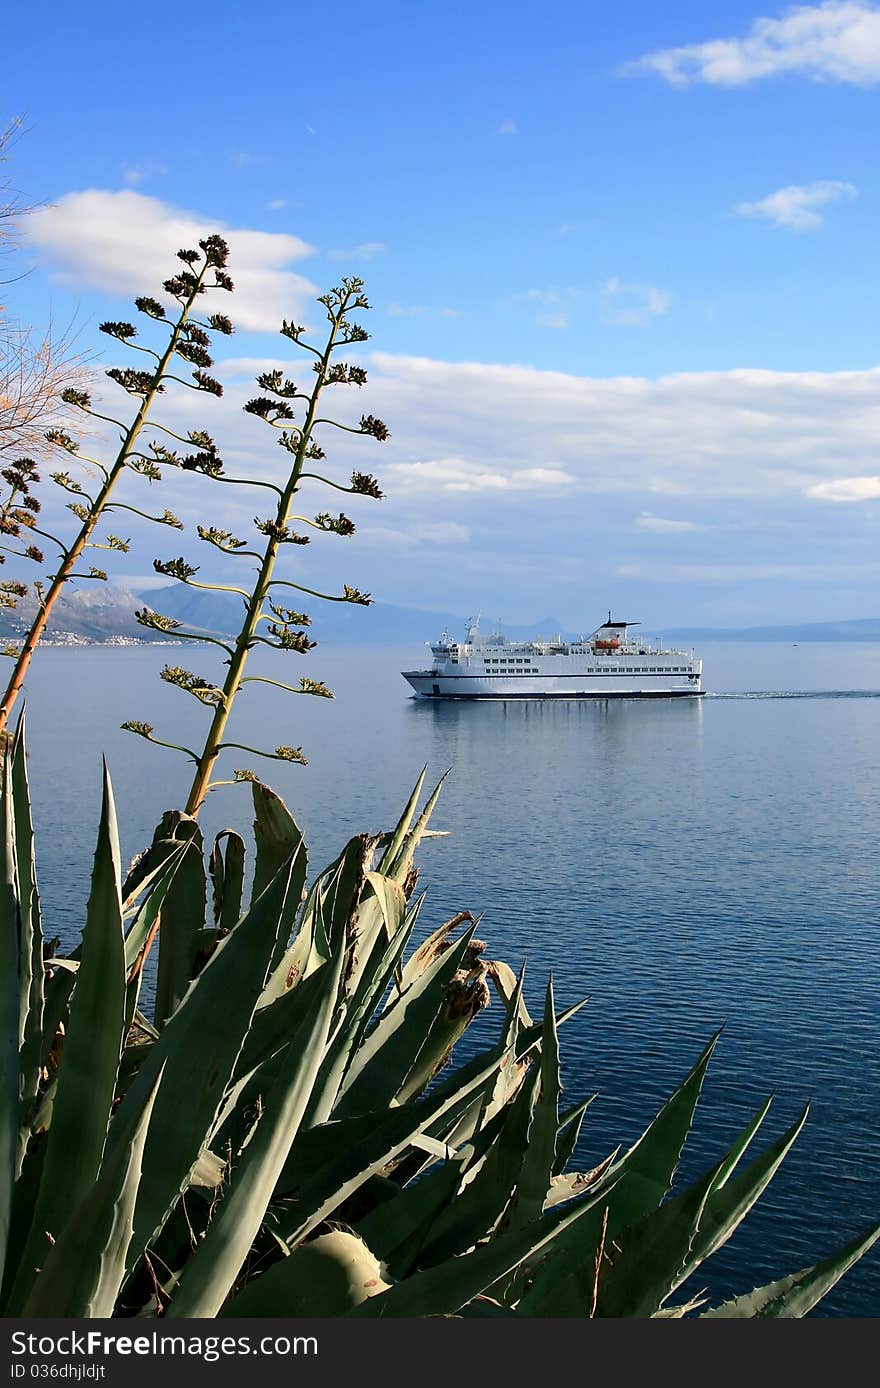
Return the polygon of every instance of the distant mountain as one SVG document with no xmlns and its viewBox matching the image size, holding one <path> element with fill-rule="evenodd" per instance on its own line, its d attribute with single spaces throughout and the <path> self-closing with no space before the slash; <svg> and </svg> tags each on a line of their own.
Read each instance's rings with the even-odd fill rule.
<svg viewBox="0 0 880 1388">
<path fill-rule="evenodd" d="M 378 602 L 367 608 L 348 604 L 316 602 L 311 605 L 312 629 L 318 639 L 343 643 L 400 644 L 434 639 L 445 629 L 463 635 L 466 624 L 464 617 L 446 612 L 431 612 Z M 229 635 L 238 629 L 241 616 L 241 600 L 222 594 L 208 593 L 177 584 L 151 590 L 143 598 L 155 609 L 199 629 L 216 634 Z M 499 630 L 512 639 L 526 639 L 559 631 L 561 626 L 555 618 L 549 618 L 529 625 L 514 625 L 483 622 L 483 630 Z"/>
<path fill-rule="evenodd" d="M 48 639 L 71 636 L 87 641 L 104 641 L 114 637 L 150 639 L 150 634 L 135 621 L 134 610 L 144 603 L 139 597 L 120 586 L 97 582 L 88 588 L 72 589 L 60 597 L 54 607 L 47 631 Z M 0 609 L 0 637 L 7 639 L 19 636 L 29 627 L 36 611 L 36 600 L 30 596 L 19 600 L 16 610 Z"/>
<path fill-rule="evenodd" d="M 685 627 L 665 630 L 660 633 L 664 639 L 692 642 L 708 641 L 755 642 L 864 642 L 880 640 L 880 617 L 840 621 L 741 628 L 713 628 Z"/>
<path fill-rule="evenodd" d="M 120 585 L 98 583 L 91 587 L 70 591 L 57 602 L 48 631 L 49 638 L 101 642 L 117 637 L 147 641 L 167 639 L 137 624 L 133 612 L 144 604 L 179 621 L 192 630 L 225 637 L 237 632 L 241 617 L 241 600 L 231 595 L 202 591 L 177 583 L 137 594 Z M 378 602 L 367 608 L 352 605 L 314 602 L 312 630 L 318 640 L 340 644 L 417 645 L 437 638 L 445 628 L 459 637 L 466 631 L 466 618 L 458 614 L 422 610 Z M 880 618 L 827 622 L 738 628 L 681 627 L 660 631 L 663 640 L 694 644 L 707 641 L 754 642 L 880 642 Z M 552 617 L 530 624 L 503 624 L 483 619 L 483 632 L 499 631 L 513 640 L 528 640 L 562 631 L 563 637 L 575 636 Z M 15 611 L 0 609 L 0 640 L 18 636 L 29 626 L 35 609 L 33 599 L 26 597 Z"/>
</svg>

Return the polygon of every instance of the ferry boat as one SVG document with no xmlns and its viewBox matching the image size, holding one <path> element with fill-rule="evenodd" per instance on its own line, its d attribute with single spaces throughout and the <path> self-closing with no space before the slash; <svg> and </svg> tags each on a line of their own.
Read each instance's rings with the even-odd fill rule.
<svg viewBox="0 0 880 1388">
<path fill-rule="evenodd" d="M 692 697 L 701 695 L 702 661 L 693 653 L 667 648 L 630 634 L 639 623 L 613 620 L 610 612 L 607 620 L 590 635 L 569 641 L 558 635 L 532 641 L 515 642 L 498 633 L 483 636 L 479 629 L 479 618 L 469 623 L 464 641 L 457 641 L 446 631 L 436 643 L 428 643 L 432 658 L 431 668 L 401 672 L 419 697 L 447 699 L 582 698 Z"/>
</svg>

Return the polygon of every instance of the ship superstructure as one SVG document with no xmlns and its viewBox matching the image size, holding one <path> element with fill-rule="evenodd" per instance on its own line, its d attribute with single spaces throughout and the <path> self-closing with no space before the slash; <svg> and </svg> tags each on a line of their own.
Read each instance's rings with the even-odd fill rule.
<svg viewBox="0 0 880 1388">
<path fill-rule="evenodd" d="M 612 619 L 611 614 L 591 635 L 565 641 L 559 634 L 531 641 L 513 641 L 498 633 L 482 635 L 478 620 L 469 623 L 464 640 L 459 641 L 445 631 L 437 642 L 428 643 L 432 659 L 428 669 L 401 672 L 418 695 L 430 698 L 489 699 L 537 698 L 691 697 L 701 695 L 702 661 L 692 652 L 664 648 L 661 643 L 643 640 L 630 632 L 640 624 Z"/>
</svg>

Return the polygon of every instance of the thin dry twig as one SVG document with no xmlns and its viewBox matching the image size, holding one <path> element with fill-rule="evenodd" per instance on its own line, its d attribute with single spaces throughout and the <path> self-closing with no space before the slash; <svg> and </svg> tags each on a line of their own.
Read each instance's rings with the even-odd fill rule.
<svg viewBox="0 0 880 1388">
<path fill-rule="evenodd" d="M 61 422 L 65 412 L 61 408 L 60 393 L 66 386 L 82 386 L 86 372 L 86 358 L 75 346 L 76 335 L 72 326 L 60 332 L 51 324 L 41 332 L 20 323 L 9 315 L 7 305 L 0 303 L 0 453 L 32 454 L 45 451 L 45 430 Z M 23 130 L 20 117 L 0 130 L 0 255 L 9 255 L 17 241 L 22 220 L 38 206 L 26 203 L 2 170 Z"/>
</svg>

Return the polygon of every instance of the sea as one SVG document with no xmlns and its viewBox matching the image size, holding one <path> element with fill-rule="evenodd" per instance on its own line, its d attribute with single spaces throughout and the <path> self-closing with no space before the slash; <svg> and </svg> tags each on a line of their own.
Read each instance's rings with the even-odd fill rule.
<svg viewBox="0 0 880 1388">
<path fill-rule="evenodd" d="M 238 704 L 230 739 L 253 746 L 302 745 L 308 767 L 261 761 L 247 751 L 230 751 L 223 767 L 259 767 L 301 823 L 316 872 L 356 833 L 390 828 L 423 765 L 432 783 L 449 770 L 433 825 L 447 835 L 427 840 L 419 856 L 427 900 L 420 922 L 425 932 L 461 909 L 478 914 L 488 956 L 527 966 L 527 1001 L 539 1013 L 550 974 L 560 1008 L 589 995 L 589 1003 L 560 1032 L 566 1105 L 595 1092 L 575 1158 L 583 1170 L 636 1139 L 718 1029 L 723 1028 L 677 1178 L 687 1182 L 714 1164 L 770 1093 L 776 1097 L 758 1140 L 773 1141 L 810 1101 L 808 1124 L 781 1170 L 732 1240 L 700 1269 L 694 1284 L 714 1302 L 813 1264 L 880 1219 L 880 644 L 705 644 L 703 700 L 436 702 L 415 700 L 399 671 L 423 664 L 419 648 L 333 648 L 266 658 L 250 672 L 288 681 L 305 672 L 333 688 L 335 700 L 293 697 L 269 685 L 250 683 Z M 129 717 L 152 722 L 157 738 L 198 747 L 209 711 L 157 678 L 163 664 L 187 664 L 214 678 L 213 656 L 180 647 L 41 648 L 29 673 L 26 694 L 38 869 L 47 932 L 71 947 L 81 930 L 100 804 L 102 753 L 112 774 L 125 860 L 146 846 L 161 812 L 185 802 L 190 764 L 183 754 L 147 745 L 118 726 Z M 880 1316 L 880 1249 L 876 1248 L 820 1304 L 818 1315 Z M 202 821 L 207 834 L 229 826 L 247 835 L 252 815 L 247 785 L 230 785 L 211 794 Z M 480 1040 L 494 1035 L 501 1009 L 496 1002 L 479 1018 Z"/>
</svg>

